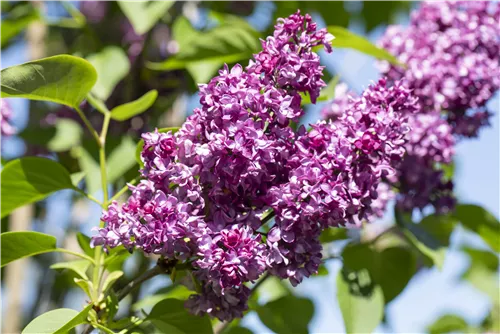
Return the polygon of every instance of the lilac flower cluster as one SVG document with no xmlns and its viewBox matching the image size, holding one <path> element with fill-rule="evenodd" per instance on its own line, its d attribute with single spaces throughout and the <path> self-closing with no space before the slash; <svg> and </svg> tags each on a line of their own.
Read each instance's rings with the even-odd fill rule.
<svg viewBox="0 0 500 334">
<path fill-rule="evenodd" d="M 438 212 L 445 212 L 453 207 L 454 201 L 452 192 L 453 186 L 451 181 L 445 180 L 443 171 L 436 166 L 440 165 L 451 164 L 454 153 L 455 139 L 453 135 L 451 125 L 437 113 L 421 113 L 417 98 L 407 99 L 406 114 L 408 124 L 411 129 L 405 136 L 405 146 L 406 153 L 401 162 L 391 164 L 397 169 L 395 174 L 384 176 L 385 184 L 380 184 L 376 191 L 379 198 L 371 203 L 372 214 L 376 217 L 381 217 L 385 211 L 385 207 L 389 199 L 396 198 L 400 207 L 405 210 L 416 208 L 422 209 L 429 204 L 433 204 Z M 323 115 L 337 123 L 345 116 L 338 117 L 336 113 L 329 112 L 333 110 L 338 110 L 348 116 L 353 107 L 362 98 L 356 97 L 353 92 L 345 93 L 335 98 L 324 110 Z M 400 83 L 394 85 L 408 94 L 409 90 Z M 390 188 L 395 186 L 398 190 L 397 196 Z"/>
<path fill-rule="evenodd" d="M 387 88 L 384 80 L 380 80 L 377 84 L 370 86 L 358 100 L 354 101 L 336 122 L 320 122 L 312 126 L 312 130 L 307 133 L 303 127 L 299 130 L 299 136 L 295 143 L 295 154 L 287 161 L 290 170 L 288 182 L 271 188 L 272 207 L 276 213 L 276 224 L 268 233 L 268 244 L 272 252 L 269 258 L 270 272 L 282 278 L 289 278 L 293 285 L 300 283 L 304 277 L 308 277 L 317 271 L 321 257 L 321 247 L 318 237 L 322 229 L 352 224 L 373 214 L 372 203 L 378 196 L 377 189 L 383 177 L 394 174 L 392 165 L 403 158 L 405 138 L 409 129 L 406 122 L 407 115 L 415 110 L 414 101 L 409 94 L 408 90 L 401 86 Z"/>
<path fill-rule="evenodd" d="M 419 9 L 412 13 L 409 27 L 393 26 L 389 27 L 380 42 L 381 46 L 387 49 L 407 65 L 407 69 L 385 63 L 381 64 L 382 73 L 393 80 L 399 80 L 404 78 L 419 99 L 423 112 L 445 112 L 447 121 L 451 124 L 455 134 L 467 137 L 475 137 L 482 126 L 487 125 L 490 114 L 485 109 L 485 104 L 500 87 L 500 24 L 500 6 L 498 2 L 480 1 L 440 1 L 422 2 Z"/>
<path fill-rule="evenodd" d="M 309 133 L 303 127 L 296 133 L 289 124 L 302 116 L 301 94 L 309 94 L 314 101 L 324 85 L 319 57 L 311 48 L 322 45 L 329 51 L 332 38 L 324 29 L 319 31 L 309 15 L 303 16 L 298 12 L 285 19 L 278 20 L 274 34 L 262 42 L 263 50 L 254 56 L 245 70 L 240 64 L 230 69 L 227 65 L 208 84 L 200 86 L 200 105 L 175 134 L 154 132 L 142 135 L 145 143 L 141 156 L 144 166 L 141 172 L 144 179 L 137 187 L 131 187 L 132 194 L 125 204 L 112 203 L 101 219 L 107 224 L 93 240 L 94 244 L 109 247 L 124 246 L 129 250 L 138 249 L 148 254 L 159 254 L 166 260 L 174 259 L 191 264 L 195 278 L 199 283 L 199 292 L 188 299 L 186 305 L 194 314 L 207 314 L 226 321 L 243 316 L 251 290 L 245 285 L 254 282 L 265 272 L 290 280 L 294 285 L 316 272 L 321 260 L 321 245 L 318 238 L 321 230 L 333 226 L 341 226 L 372 214 L 371 204 L 376 198 L 381 179 L 394 173 L 391 165 L 402 158 L 408 129 L 406 115 L 413 111 L 413 100 L 406 89 L 398 85 L 387 89 L 383 80 L 372 86 L 337 123 L 318 122 Z M 275 222 L 266 234 L 267 226 L 263 226 L 275 214 Z"/>
<path fill-rule="evenodd" d="M 0 123 L 1 135 L 4 136 L 9 136 L 13 135 L 16 131 L 14 127 L 10 124 L 10 121 L 12 117 L 12 110 L 11 108 L 5 99 L 0 99 Z"/>
</svg>

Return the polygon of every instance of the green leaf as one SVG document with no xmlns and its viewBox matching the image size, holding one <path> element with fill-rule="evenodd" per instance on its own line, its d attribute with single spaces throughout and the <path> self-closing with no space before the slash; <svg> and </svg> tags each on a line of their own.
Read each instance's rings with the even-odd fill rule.
<svg viewBox="0 0 500 334">
<path fill-rule="evenodd" d="M 1 218 L 9 214 L 15 209 L 27 204 L 42 200 L 54 192 L 63 189 L 75 189 L 68 172 L 62 165 L 55 161 L 49 159 L 36 157 L 27 157 L 14 160 L 7 163 L 1 173 L 1 192 L 8 195 L 1 197 Z"/>
<path fill-rule="evenodd" d="M 88 276 L 86 275 L 86 271 L 87 271 L 91 263 L 89 261 L 85 260 L 75 260 L 77 261 L 73 261 L 56 263 L 50 266 L 51 269 L 66 269 L 74 271 L 77 274 L 83 279 L 87 280 Z"/>
<path fill-rule="evenodd" d="M 437 268 L 441 270 L 444 264 L 445 257 L 446 253 L 446 248 L 442 247 L 437 247 L 439 248 L 434 249 L 430 247 L 423 242 L 412 233 L 413 231 L 407 229 L 403 229 L 403 234 L 409 242 L 424 258 L 424 263 L 428 266 L 436 265 Z M 417 228 L 413 228 L 414 231 L 418 230 Z"/>
<path fill-rule="evenodd" d="M 83 172 L 77 172 L 70 175 L 70 177 L 72 182 L 75 187 L 78 187 L 78 184 L 82 181 L 85 176 L 85 173 Z"/>
<path fill-rule="evenodd" d="M 19 259 L 31 256 L 54 251 L 56 250 L 56 238 L 53 236 L 37 232 L 25 231 L 18 231 L 14 232 L 7 232 L 0 234 L 1 246 L 1 268 L 9 263 Z"/>
<path fill-rule="evenodd" d="M 90 247 L 90 241 L 91 241 L 90 237 L 87 236 L 80 232 L 78 232 L 77 235 L 77 241 L 80 247 L 84 252 L 87 255 L 91 257 L 94 257 L 95 251 L 95 249 Z"/>
<path fill-rule="evenodd" d="M 22 332 L 22 334 L 61 334 L 69 332 L 70 330 L 79 325 L 87 322 L 86 318 L 89 311 L 92 307 L 92 304 L 89 304 L 80 312 L 70 309 L 65 308 L 53 310 L 43 314 L 33 320 L 26 326 Z"/>
<path fill-rule="evenodd" d="M 164 16 L 166 12 L 176 1 L 118 1 L 119 6 L 132 25 L 135 31 L 139 36 L 147 32 Z"/>
<path fill-rule="evenodd" d="M 339 240 L 343 240 L 348 238 L 348 230 L 344 228 L 329 228 L 322 231 L 319 239 L 321 243 L 328 243 Z"/>
<path fill-rule="evenodd" d="M 110 273 L 109 274 L 105 280 L 103 286 L 103 292 L 105 292 L 110 289 L 113 285 L 119 278 L 123 276 L 124 273 L 121 271 L 114 271 Z"/>
<path fill-rule="evenodd" d="M 438 319 L 431 325 L 426 330 L 431 334 L 439 334 L 453 332 L 466 332 L 468 325 L 466 321 L 462 318 L 456 315 L 448 314 L 442 316 Z"/>
<path fill-rule="evenodd" d="M 97 81 L 92 89 L 92 93 L 98 98 L 105 101 L 111 94 L 116 86 L 122 79 L 126 77 L 130 69 L 130 63 L 128 58 L 124 51 L 120 48 L 115 46 L 108 46 L 98 53 L 88 56 L 87 59 L 95 68 L 98 74 L 98 78 Z"/>
<path fill-rule="evenodd" d="M 354 271 L 359 271 L 366 269 L 375 283 L 379 285 L 382 289 L 385 303 L 389 303 L 404 290 L 410 280 L 416 272 L 417 268 L 416 263 L 416 258 L 413 252 L 403 247 L 389 247 L 382 250 L 372 249 L 366 244 L 357 244 L 355 245 L 349 245 L 344 248 L 342 255 L 344 266 Z"/>
<path fill-rule="evenodd" d="M 105 115 L 106 115 L 109 111 L 105 103 L 100 99 L 94 96 L 90 93 L 86 95 L 86 98 L 90 105 L 98 111 Z"/>
<path fill-rule="evenodd" d="M 151 90 L 140 98 L 136 100 L 116 107 L 111 110 L 111 118 L 119 121 L 123 121 L 127 120 L 144 112 L 153 105 L 159 93 L 155 90 Z"/>
<path fill-rule="evenodd" d="M 397 59 L 387 51 L 374 45 L 369 41 L 363 37 L 353 33 L 346 29 L 342 27 L 336 26 L 327 27 L 328 32 L 335 36 L 335 38 L 332 42 L 333 48 L 348 48 L 353 49 L 374 57 L 381 60 L 385 60 L 395 65 L 404 66 Z"/>
<path fill-rule="evenodd" d="M 161 289 L 154 294 L 145 297 L 140 300 L 132 305 L 132 310 L 137 311 L 145 308 L 150 307 L 158 303 L 163 300 L 171 298 L 172 299 L 186 300 L 190 296 L 196 292 L 190 290 L 183 285 L 176 285 L 174 286 L 170 286 L 164 289 Z"/>
<path fill-rule="evenodd" d="M 142 138 L 138 143 L 136 147 L 135 156 L 136 161 L 138 162 L 141 168 L 144 167 L 144 166 L 141 160 L 141 153 L 143 149 L 144 145 L 144 141 Z M 174 134 L 181 128 L 178 127 L 170 127 L 166 128 L 162 128 L 158 129 L 158 132 L 163 133 L 165 133 L 171 131 L 173 135 Z"/>
<path fill-rule="evenodd" d="M 82 127 L 75 121 L 70 119 L 58 119 L 55 127 L 56 129 L 55 136 L 48 141 L 47 148 L 51 151 L 56 152 L 67 151 L 76 146 L 80 143 L 83 132 Z"/>
<path fill-rule="evenodd" d="M 426 216 L 422 219 L 418 226 L 434 237 L 441 245 L 445 246 L 449 246 L 451 233 L 452 233 L 457 223 L 457 220 L 451 216 L 447 215 L 441 215 L 434 214 Z"/>
<path fill-rule="evenodd" d="M 16 36 L 25 29 L 26 29 L 29 24 L 41 18 L 37 10 L 30 4 L 23 5 L 18 6 L 11 11 L 4 17 L 2 17 L 0 31 L 1 29 L 1 48 L 5 48 L 12 38 Z"/>
<path fill-rule="evenodd" d="M 95 194 L 97 191 L 101 190 L 100 167 L 98 163 L 92 156 L 88 151 L 81 147 L 78 151 L 78 161 L 81 169 L 85 174 L 85 181 L 86 189 L 87 193 L 91 194 Z"/>
<path fill-rule="evenodd" d="M 249 329 L 245 327 L 239 326 L 235 326 L 231 327 L 223 332 L 226 334 L 253 334 L 253 332 Z"/>
<path fill-rule="evenodd" d="M 196 316 L 189 313 L 184 306 L 184 301 L 173 299 L 167 299 L 160 302 L 154 306 L 151 312 L 148 316 L 147 319 L 152 322 L 159 331 L 163 333 L 176 334 L 187 334 L 196 333 L 200 334 L 209 333 L 213 333 L 211 324 L 209 318 L 206 316 Z"/>
<path fill-rule="evenodd" d="M 494 216 L 483 208 L 475 205 L 465 204 L 457 206 L 453 216 L 457 219 L 468 229 L 480 235 L 487 244 L 496 252 L 500 252 L 500 223 Z"/>
<path fill-rule="evenodd" d="M 97 78 L 97 73 L 93 66 L 86 60 L 76 57 L 68 55 L 58 55 L 51 57 L 45 58 L 6 68 L 1 71 L 1 97 L 5 98 L 10 97 L 15 97 L 54 102 L 77 108 L 96 82 Z"/>
<path fill-rule="evenodd" d="M 362 276 L 353 272 L 346 274 L 341 271 L 337 277 L 337 298 L 344 321 L 346 333 L 372 333 L 382 320 L 384 312 L 384 299 L 382 289 L 377 285 L 366 287 L 360 277 Z M 356 280 L 356 282 L 351 281 Z"/>
<path fill-rule="evenodd" d="M 469 248 L 465 248 L 464 250 L 469 256 L 471 260 L 471 264 L 467 270 L 462 276 L 462 278 L 468 281 L 477 289 L 484 293 L 491 298 L 494 303 L 500 303 L 500 297 L 498 293 L 498 272 L 499 260 L 497 255 L 490 252 Z"/>
<path fill-rule="evenodd" d="M 266 281 L 262 283 L 261 288 L 260 286 L 259 291 L 263 291 L 268 301 L 272 301 L 291 294 L 290 288 L 285 281 L 278 279 L 277 277 L 271 276 Z"/>
<path fill-rule="evenodd" d="M 146 65 L 151 69 L 156 70 L 171 70 L 187 68 L 193 78 L 197 83 L 205 82 L 225 63 L 234 63 L 244 59 L 249 59 L 259 48 L 258 34 L 244 19 L 231 17 L 229 21 L 210 30 L 206 31 L 198 31 L 193 28 L 185 17 L 179 17 L 173 25 L 173 39 L 179 43 L 179 52 L 174 56 L 161 63 L 150 63 Z"/>
<path fill-rule="evenodd" d="M 93 289 L 93 285 L 91 281 L 83 279 L 79 279 L 75 278 L 74 281 L 87 295 L 91 300 L 93 298 L 92 294 L 94 287 Z"/>
<path fill-rule="evenodd" d="M 263 324 L 273 331 L 279 334 L 284 333 L 308 333 L 308 326 L 314 314 L 314 304 L 310 299 L 298 297 L 292 295 L 288 295 L 276 300 L 270 302 L 258 308 L 257 311 L 259 317 Z"/>
<path fill-rule="evenodd" d="M 109 183 L 113 183 L 119 179 L 122 176 L 131 168 L 137 163 L 135 159 L 134 153 L 136 149 L 136 145 L 132 139 L 127 136 L 121 138 L 121 142 L 110 154 L 107 160 L 107 175 Z"/>
</svg>

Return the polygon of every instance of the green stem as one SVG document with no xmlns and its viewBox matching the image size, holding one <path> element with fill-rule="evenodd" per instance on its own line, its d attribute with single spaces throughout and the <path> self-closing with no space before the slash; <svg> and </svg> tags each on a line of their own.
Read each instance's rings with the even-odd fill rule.
<svg viewBox="0 0 500 334">
<path fill-rule="evenodd" d="M 78 188 L 77 187 L 76 191 L 89 199 L 98 204 L 100 205 L 98 206 L 102 206 L 102 205 L 101 201 L 100 201 L 93 196 L 84 192 L 84 191 Z"/>
<path fill-rule="evenodd" d="M 92 135 L 96 141 L 99 147 L 100 147 L 103 145 L 97 133 L 92 126 L 90 122 L 83 112 L 82 112 L 80 108 L 76 107 L 75 108 L 75 109 L 81 118 L 85 125 Z"/>
<path fill-rule="evenodd" d="M 87 260 L 94 264 L 95 264 L 95 262 L 93 258 L 85 254 L 74 252 L 70 250 L 61 248 L 57 248 L 53 251 L 70 254 Z"/>
<path fill-rule="evenodd" d="M 150 279 L 165 272 L 165 270 L 161 267 L 157 265 L 156 266 L 148 270 L 138 277 L 132 281 L 127 284 L 124 288 L 116 293 L 117 298 L 119 302 L 133 290 L 139 286 L 145 281 Z"/>
<path fill-rule="evenodd" d="M 100 144 L 99 151 L 101 177 L 101 181 L 103 193 L 103 197 L 102 208 L 106 209 L 108 202 L 107 176 L 106 159 L 105 147 L 106 137 L 110 121 L 111 114 L 109 112 L 105 114 L 102 130 L 99 138 L 98 136 L 98 140 Z M 94 301 L 97 302 L 100 295 L 100 288 L 101 278 L 102 274 L 100 273 L 102 256 L 102 247 L 98 245 L 95 249 L 95 258 L 94 256 L 95 263 L 92 282 L 94 287 Z M 101 221 L 99 225 L 100 229 L 104 226 L 104 222 Z"/>
<path fill-rule="evenodd" d="M 269 211 L 267 214 L 265 214 L 261 220 L 261 226 L 265 225 L 268 222 L 275 216 L 275 214 L 274 210 Z"/>
<path fill-rule="evenodd" d="M 129 189 L 128 184 L 135 185 L 138 181 L 141 178 L 138 176 L 129 182 L 113 196 L 110 200 L 110 202 L 111 202 L 117 199 L 122 195 Z"/>
</svg>

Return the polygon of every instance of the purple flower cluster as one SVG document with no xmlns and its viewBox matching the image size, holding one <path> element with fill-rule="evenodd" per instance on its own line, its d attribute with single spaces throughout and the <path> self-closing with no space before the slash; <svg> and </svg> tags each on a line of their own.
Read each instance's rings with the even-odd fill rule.
<svg viewBox="0 0 500 334">
<path fill-rule="evenodd" d="M 450 180 L 444 180 L 444 172 L 437 166 L 451 164 L 454 153 L 455 139 L 452 132 L 452 126 L 437 113 L 421 113 L 417 98 L 407 99 L 406 111 L 402 110 L 408 120 L 408 126 L 412 129 L 406 134 L 404 147 L 406 152 L 401 162 L 389 164 L 396 168 L 396 173 L 384 176 L 385 184 L 380 184 L 376 191 L 379 197 L 371 203 L 371 214 L 376 217 L 381 217 L 385 211 L 385 207 L 389 199 L 396 198 L 400 207 L 405 210 L 416 208 L 422 209 L 431 203 L 438 212 L 445 212 L 453 208 L 454 200 L 452 192 L 453 186 Z M 339 110 L 346 115 L 350 113 L 353 106 L 359 103 L 359 97 L 355 97 L 354 93 L 350 92 L 335 98 L 325 109 L 324 115 L 338 123 L 344 116 L 339 117 L 327 111 L 331 110 Z M 404 88 L 400 82 L 394 85 L 408 94 L 409 90 Z M 397 196 L 390 188 L 394 186 L 399 190 Z M 345 96 L 349 96 L 347 102 Z"/>
<path fill-rule="evenodd" d="M 419 99 L 423 112 L 444 112 L 449 123 L 453 125 L 453 133 L 467 137 L 475 137 L 481 127 L 488 124 L 489 113 L 485 110 L 485 104 L 500 87 L 500 24 L 500 6 L 498 2 L 482 1 L 440 1 L 422 2 L 419 9 L 412 13 L 409 27 L 393 26 L 389 27 L 380 42 L 381 46 L 387 49 L 407 65 L 406 69 L 386 63 L 381 64 L 382 73 L 392 80 L 405 79 L 409 87 Z"/>
<path fill-rule="evenodd" d="M 5 99 L 0 99 L 0 123 L 1 135 L 4 136 L 9 136 L 13 135 L 16 131 L 16 130 L 10 123 L 10 121 L 12 117 L 12 110 L 11 108 Z"/>
<path fill-rule="evenodd" d="M 263 50 L 254 56 L 245 70 L 240 64 L 230 69 L 226 66 L 208 84 L 200 86 L 200 105 L 175 134 L 154 132 L 143 135 L 145 143 L 141 157 L 145 167 L 141 171 L 144 180 L 137 186 L 131 187 L 132 195 L 124 205 L 112 203 L 101 219 L 107 224 L 93 240 L 94 244 L 109 247 L 123 245 L 130 250 L 135 249 L 191 264 L 195 278 L 199 281 L 199 291 L 185 303 L 194 314 L 208 314 L 225 321 L 240 317 L 246 309 L 250 291 L 246 284 L 254 282 L 266 271 L 281 278 L 288 278 L 294 285 L 316 272 L 321 260 L 321 245 L 318 238 L 321 230 L 333 226 L 341 226 L 372 214 L 371 203 L 377 199 L 377 190 L 383 177 L 394 174 L 391 164 L 401 160 L 408 128 L 405 114 L 413 112 L 414 102 L 406 88 L 397 85 L 388 89 L 382 80 L 368 89 L 336 123 L 318 122 L 309 133 L 303 127 L 296 133 L 289 124 L 302 115 L 301 94 L 309 94 L 314 101 L 324 85 L 319 57 L 311 48 L 322 45 L 330 52 L 333 37 L 324 30 L 319 30 L 309 16 L 297 13 L 278 21 L 273 35 L 262 42 Z M 269 220 L 275 214 L 274 226 L 261 226 Z"/>
</svg>

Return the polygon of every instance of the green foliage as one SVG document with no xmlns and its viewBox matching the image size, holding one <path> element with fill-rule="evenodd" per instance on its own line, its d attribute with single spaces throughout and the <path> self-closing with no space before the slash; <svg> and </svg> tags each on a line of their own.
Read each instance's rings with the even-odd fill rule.
<svg viewBox="0 0 500 334">
<path fill-rule="evenodd" d="M 329 228 L 322 231 L 320 236 L 319 239 L 321 243 L 327 243 L 339 240 L 343 240 L 348 238 L 348 230 L 343 228 Z"/>
<path fill-rule="evenodd" d="M 56 263 L 50 266 L 51 269 L 62 270 L 60 269 L 65 269 L 70 270 L 74 272 L 82 278 L 82 279 L 87 280 L 88 276 L 86 275 L 86 271 L 87 271 L 91 263 L 89 261 L 85 260 L 75 260 L 77 261 L 73 261 Z"/>
<path fill-rule="evenodd" d="M 116 107 L 111 110 L 111 118 L 119 121 L 123 121 L 127 120 L 144 112 L 153 105 L 158 95 L 157 90 L 151 90 L 140 98 L 136 100 Z"/>
<path fill-rule="evenodd" d="M 403 247 L 389 247 L 381 250 L 372 248 L 366 244 L 358 244 L 356 245 L 348 245 L 344 250 L 342 254 L 344 268 L 357 272 L 366 269 L 374 283 L 379 284 L 383 292 L 385 303 L 389 303 L 404 290 L 410 280 L 416 272 L 416 255 L 408 249 Z"/>
<path fill-rule="evenodd" d="M 480 235 L 487 244 L 496 252 L 500 252 L 500 223 L 493 215 L 483 208 L 479 206 L 468 204 L 462 204 L 457 206 L 453 216 L 463 224 L 468 229 Z"/>
<path fill-rule="evenodd" d="M 206 316 L 201 317 L 190 314 L 184 307 L 184 302 L 176 299 L 164 299 L 154 306 L 147 318 L 151 322 L 152 322 L 159 331 L 163 333 L 180 334 L 187 334 L 196 333 L 203 334 L 207 333 L 209 334 L 213 332 L 209 318 Z"/>
<path fill-rule="evenodd" d="M 136 150 L 136 145 L 132 139 L 127 136 L 123 136 L 119 144 L 110 154 L 107 161 L 107 170 L 108 182 L 113 183 L 121 177 L 131 168 L 137 164 L 135 157 L 132 153 Z"/>
<path fill-rule="evenodd" d="M 466 280 L 470 283 L 477 289 L 492 299 L 493 303 L 500 307 L 500 301 L 498 276 L 499 260 L 497 255 L 487 251 L 480 250 L 469 248 L 465 248 L 464 250 L 469 256 L 471 261 L 469 267 L 466 272 L 462 275 L 462 279 Z"/>
<path fill-rule="evenodd" d="M 179 52 L 174 56 L 161 63 L 150 63 L 146 66 L 154 70 L 164 70 L 187 69 L 193 78 L 197 83 L 206 83 L 221 66 L 225 63 L 232 63 L 251 58 L 254 53 L 258 51 L 260 44 L 258 41 L 258 34 L 247 22 L 242 19 L 233 17 L 229 20 L 225 20 L 222 24 L 208 31 L 196 31 L 185 17 L 179 17 L 175 22 L 172 28 L 173 39 L 179 43 Z"/>
<path fill-rule="evenodd" d="M 363 37 L 357 35 L 342 27 L 336 26 L 329 26 L 327 30 L 336 37 L 332 42 L 332 46 L 335 48 L 348 48 L 356 50 L 368 55 L 372 56 L 378 59 L 388 61 L 393 64 L 398 65 L 402 65 L 395 57 L 385 50 L 374 45 L 369 41 Z"/>
<path fill-rule="evenodd" d="M 229 330 L 224 331 L 225 334 L 253 334 L 253 332 L 247 328 L 239 326 L 233 326 L 228 329 Z"/>
<path fill-rule="evenodd" d="M 51 252 L 56 250 L 56 238 L 52 236 L 43 233 L 27 231 L 19 232 L 7 232 L 0 234 L 1 246 L 1 267 L 2 267 L 13 261 L 23 258 L 44 253 Z"/>
<path fill-rule="evenodd" d="M 257 312 L 260 319 L 268 328 L 278 334 L 284 333 L 288 334 L 293 333 L 308 333 L 308 326 L 314 314 L 314 305 L 311 300 L 290 295 L 288 295 L 275 300 L 271 301 L 264 305 L 257 308 Z"/>
<path fill-rule="evenodd" d="M 90 247 L 90 237 L 87 236 L 80 232 L 78 232 L 77 235 L 77 241 L 80 247 L 85 254 L 89 256 L 93 257 L 95 253 L 95 249 Z"/>
<path fill-rule="evenodd" d="M 337 298 L 342 314 L 344 321 L 346 333 L 372 333 L 382 320 L 384 312 L 384 299 L 382 289 L 371 280 L 367 270 L 363 270 L 358 272 L 350 271 L 348 272 L 340 271 L 337 277 Z"/>
<path fill-rule="evenodd" d="M 144 297 L 132 306 L 132 310 L 137 311 L 145 308 L 150 307 L 158 303 L 163 300 L 171 298 L 172 299 L 186 300 L 189 296 L 195 293 L 183 285 L 173 285 L 168 287 L 161 289 L 149 296 Z"/>
<path fill-rule="evenodd" d="M 423 218 L 419 223 L 419 227 L 432 236 L 437 241 L 444 246 L 449 246 L 450 241 L 450 237 L 458 221 L 451 216 L 447 215 L 442 215 L 432 214 Z"/>
<path fill-rule="evenodd" d="M 468 325 L 464 319 L 458 316 L 450 314 L 447 314 L 442 316 L 438 319 L 431 325 L 427 329 L 430 334 L 439 334 L 453 332 L 464 332 L 468 329 Z"/>
<path fill-rule="evenodd" d="M 70 309 L 65 308 L 53 310 L 43 314 L 33 320 L 26 326 L 22 332 L 22 334 L 61 334 L 68 333 L 70 330 L 79 325 L 87 322 L 87 315 L 92 307 L 91 304 L 87 306 L 80 312 Z"/>
<path fill-rule="evenodd" d="M 23 31 L 31 23 L 35 21 L 40 19 L 40 15 L 36 9 L 30 3 L 26 3 L 15 7 L 7 13 L 1 13 L 6 15 L 2 17 L 0 31 L 1 29 L 1 48 L 4 49 L 8 45 L 12 38 L 13 38 Z"/>
<path fill-rule="evenodd" d="M 6 68 L 1 71 L 1 97 L 15 97 L 28 99 L 54 102 L 66 105 L 77 109 L 79 105 L 96 82 L 97 78 L 97 73 L 93 66 L 85 60 L 80 58 L 68 55 L 58 55 L 51 57 L 45 58 Z"/>
<path fill-rule="evenodd" d="M 103 292 L 105 292 L 109 290 L 117 280 L 123 276 L 123 271 L 116 270 L 118 271 L 113 271 L 109 273 L 109 274 L 106 278 L 103 284 Z"/>
<path fill-rule="evenodd" d="M 98 75 L 97 81 L 92 89 L 92 93 L 98 98 L 102 100 L 107 100 L 112 93 L 115 87 L 130 71 L 130 63 L 128 58 L 124 51 L 120 48 L 115 46 L 108 46 L 98 53 L 88 56 L 87 59 L 94 67 Z"/>
<path fill-rule="evenodd" d="M 137 34 L 141 35 L 149 31 L 165 14 L 168 10 L 176 1 L 118 1 L 120 8 L 129 20 Z"/>
<path fill-rule="evenodd" d="M 52 193 L 59 190 L 66 189 L 75 189 L 68 172 L 64 167 L 57 162 L 49 159 L 36 157 L 28 157 L 14 160 L 7 163 L 1 173 L 2 180 L 1 189 L 2 194 L 9 194 L 1 197 L 1 216 L 4 217 L 9 214 L 15 209 L 24 205 L 44 199 Z"/>
</svg>

